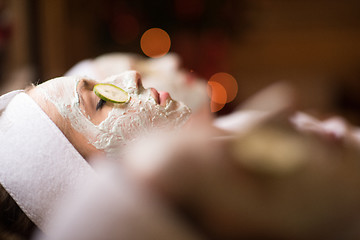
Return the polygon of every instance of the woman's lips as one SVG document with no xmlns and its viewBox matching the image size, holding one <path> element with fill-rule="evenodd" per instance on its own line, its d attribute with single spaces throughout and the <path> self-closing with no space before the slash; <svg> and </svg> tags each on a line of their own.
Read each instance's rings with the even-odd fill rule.
<svg viewBox="0 0 360 240">
<path fill-rule="evenodd" d="M 162 106 L 166 106 L 166 103 L 169 98 L 170 100 L 170 94 L 167 92 L 162 91 L 158 92 L 155 88 L 151 88 L 151 94 L 153 98 L 154 98 L 156 102 Z"/>
<path fill-rule="evenodd" d="M 159 93 L 160 101 L 160 105 L 162 106 L 166 106 L 167 99 L 170 99 L 170 94 L 168 92 L 160 91 Z"/>
</svg>

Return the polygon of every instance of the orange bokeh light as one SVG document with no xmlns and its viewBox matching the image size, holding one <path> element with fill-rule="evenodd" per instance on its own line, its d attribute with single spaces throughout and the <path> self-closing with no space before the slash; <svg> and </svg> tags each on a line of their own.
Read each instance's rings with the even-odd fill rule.
<svg viewBox="0 0 360 240">
<path fill-rule="evenodd" d="M 236 79 L 231 75 L 227 73 L 223 72 L 219 72 L 211 76 L 211 77 L 209 80 L 209 82 L 217 82 L 223 86 L 226 92 L 227 97 L 226 102 L 227 103 L 228 103 L 234 100 L 237 95 L 238 91 L 238 85 Z"/>
<path fill-rule="evenodd" d="M 168 53 L 169 50 L 171 45 L 171 41 L 169 36 L 166 31 L 163 30 L 159 28 L 153 28 L 149 29 L 142 35 L 140 43 L 142 51 L 144 52 L 144 54 L 152 58 L 157 58 L 163 56 Z"/>
<path fill-rule="evenodd" d="M 207 92 L 209 96 L 211 99 L 210 108 L 211 112 L 216 112 L 222 109 L 226 103 L 227 99 L 227 93 L 224 87 L 220 83 L 213 81 L 208 81 L 208 85 Z"/>
</svg>

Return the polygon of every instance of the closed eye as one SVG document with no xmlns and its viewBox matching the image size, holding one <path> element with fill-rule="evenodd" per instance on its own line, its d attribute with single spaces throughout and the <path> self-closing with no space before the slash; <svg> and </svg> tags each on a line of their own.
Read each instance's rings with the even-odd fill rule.
<svg viewBox="0 0 360 240">
<path fill-rule="evenodd" d="M 105 105 L 106 101 L 102 99 L 100 99 L 96 106 L 96 111 L 97 111 L 101 110 L 104 105 Z"/>
</svg>

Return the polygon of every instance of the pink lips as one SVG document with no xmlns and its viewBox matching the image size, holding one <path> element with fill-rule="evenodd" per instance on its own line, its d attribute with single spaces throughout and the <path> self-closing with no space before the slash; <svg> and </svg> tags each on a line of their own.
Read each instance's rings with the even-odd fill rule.
<svg viewBox="0 0 360 240">
<path fill-rule="evenodd" d="M 156 102 L 162 106 L 166 106 L 166 100 L 170 98 L 170 94 L 167 92 L 162 91 L 158 92 L 155 88 L 151 88 L 151 93 L 154 98 Z"/>
<path fill-rule="evenodd" d="M 159 92 L 160 100 L 160 104 L 161 106 L 165 106 L 168 98 L 169 100 L 170 98 L 170 94 L 167 92 L 161 91 Z"/>
</svg>

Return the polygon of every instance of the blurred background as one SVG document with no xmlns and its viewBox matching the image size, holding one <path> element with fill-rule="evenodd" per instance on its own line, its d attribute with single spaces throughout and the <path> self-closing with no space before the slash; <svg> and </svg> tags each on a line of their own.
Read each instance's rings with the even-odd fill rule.
<svg viewBox="0 0 360 240">
<path fill-rule="evenodd" d="M 144 32 L 151 28 L 161 28 L 169 34 L 171 41 L 170 51 L 179 54 L 186 69 L 197 74 L 206 80 L 218 72 L 225 72 L 232 75 L 238 83 L 238 92 L 235 100 L 227 104 L 218 114 L 228 113 L 237 105 L 262 88 L 276 81 L 288 81 L 294 85 L 298 91 L 301 108 L 316 112 L 342 115 L 354 124 L 360 125 L 360 41 L 360 1 L 356 0 L 220 0 L 159 0 L 155 1 L 139 0 L 0 0 L 0 94 L 22 87 L 29 82 L 38 83 L 63 74 L 75 64 L 84 59 L 111 52 L 130 52 L 145 56 L 140 46 L 140 40 Z"/>
</svg>

